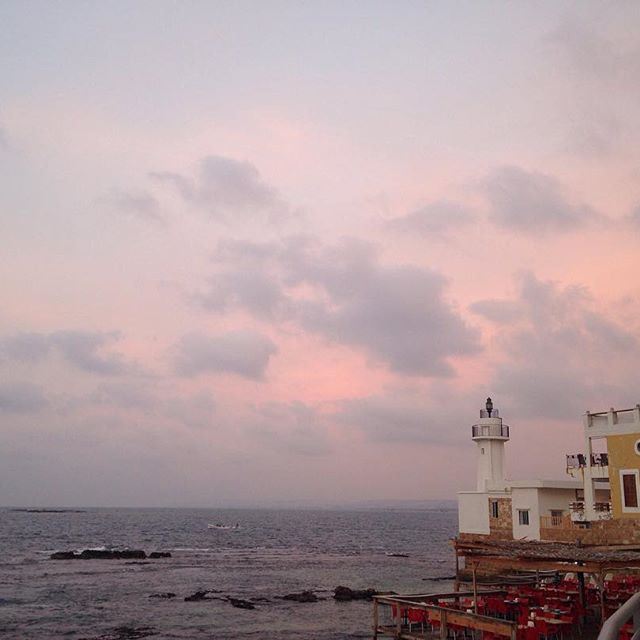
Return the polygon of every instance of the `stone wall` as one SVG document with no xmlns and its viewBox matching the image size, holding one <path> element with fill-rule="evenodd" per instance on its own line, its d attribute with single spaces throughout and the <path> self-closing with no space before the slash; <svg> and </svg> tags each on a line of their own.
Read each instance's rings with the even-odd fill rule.
<svg viewBox="0 0 640 640">
<path fill-rule="evenodd" d="M 490 531 L 489 538 L 500 540 L 513 540 L 512 502 L 511 498 L 490 498 L 487 507 L 491 515 L 491 502 L 498 502 L 498 518 L 489 517 L 489 523 Z"/>
<path fill-rule="evenodd" d="M 541 539 L 545 541 L 564 542 L 575 542 L 579 539 L 583 545 L 596 545 L 600 546 L 613 545 L 640 544 L 640 521 L 624 518 L 599 521 L 590 523 L 588 527 L 573 525 L 573 527 L 561 528 L 557 527 L 541 528 Z"/>
</svg>

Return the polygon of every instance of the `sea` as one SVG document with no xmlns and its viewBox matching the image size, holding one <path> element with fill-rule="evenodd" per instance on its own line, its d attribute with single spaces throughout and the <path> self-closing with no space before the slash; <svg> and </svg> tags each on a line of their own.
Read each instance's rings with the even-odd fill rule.
<svg viewBox="0 0 640 640">
<path fill-rule="evenodd" d="M 457 512 L 453 509 L 305 510 L 227 509 L 90 509 L 74 512 L 31 512 L 0 508 L 0 638 L 100 640 L 140 637 L 214 639 L 330 640 L 371 637 L 372 604 L 366 601 L 336 602 L 332 596 L 336 586 L 403 593 L 429 593 L 450 591 L 455 567 L 450 541 L 457 529 Z M 138 549 L 170 552 L 172 557 L 153 560 L 51 560 L 52 552 L 91 549 Z M 281 596 L 306 590 L 315 592 L 319 602 L 301 603 L 283 600 Z M 253 602 L 255 609 L 239 609 L 230 604 L 228 597 Z M 207 600 L 192 602 L 183 599 L 203 589 L 211 592 Z M 149 597 L 157 593 L 176 593 L 171 599 Z M 209 528 L 210 524 L 232 528 Z"/>
</svg>

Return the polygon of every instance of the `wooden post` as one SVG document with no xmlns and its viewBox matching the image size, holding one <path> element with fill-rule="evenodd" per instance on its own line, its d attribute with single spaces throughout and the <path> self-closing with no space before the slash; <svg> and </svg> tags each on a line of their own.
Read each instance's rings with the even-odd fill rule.
<svg viewBox="0 0 640 640">
<path fill-rule="evenodd" d="M 597 576 L 598 586 L 600 593 L 600 599 L 601 621 L 601 625 L 604 624 L 606 618 L 605 595 L 605 588 L 604 583 L 605 569 L 601 569 Z"/>
<path fill-rule="evenodd" d="M 460 568 L 459 567 L 459 556 L 457 550 L 458 549 L 454 549 L 455 557 L 455 572 L 454 591 L 458 592 L 460 588 L 459 573 Z"/>
<path fill-rule="evenodd" d="M 378 606 L 379 606 L 378 600 L 374 597 L 373 620 L 373 640 L 377 640 L 378 636 L 379 616 Z"/>
<path fill-rule="evenodd" d="M 440 620 L 441 625 L 440 628 L 440 637 L 442 640 L 446 640 L 448 636 L 447 621 L 447 614 L 445 609 L 441 609 L 440 612 L 441 615 Z"/>
<path fill-rule="evenodd" d="M 396 639 L 400 640 L 402 633 L 402 622 L 404 614 L 404 609 L 399 604 L 397 608 L 396 632 Z"/>
<path fill-rule="evenodd" d="M 472 568 L 472 583 L 474 603 L 474 613 L 478 614 L 478 600 L 477 579 L 477 574 L 476 576 L 477 568 L 477 563 L 473 563 Z"/>
</svg>

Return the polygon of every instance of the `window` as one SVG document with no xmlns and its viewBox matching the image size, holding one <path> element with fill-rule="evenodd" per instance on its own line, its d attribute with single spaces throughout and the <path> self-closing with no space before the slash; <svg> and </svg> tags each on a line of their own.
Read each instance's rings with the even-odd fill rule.
<svg viewBox="0 0 640 640">
<path fill-rule="evenodd" d="M 620 470 L 620 480 L 622 496 L 623 511 L 638 511 L 639 504 L 638 501 L 638 470 Z"/>
<path fill-rule="evenodd" d="M 524 510 L 520 509 L 518 511 L 519 524 L 523 526 L 528 526 L 529 524 L 529 511 L 528 509 Z"/>
<path fill-rule="evenodd" d="M 491 500 L 490 503 L 490 512 L 491 518 L 498 518 L 499 516 L 499 504 L 497 500 Z"/>
</svg>

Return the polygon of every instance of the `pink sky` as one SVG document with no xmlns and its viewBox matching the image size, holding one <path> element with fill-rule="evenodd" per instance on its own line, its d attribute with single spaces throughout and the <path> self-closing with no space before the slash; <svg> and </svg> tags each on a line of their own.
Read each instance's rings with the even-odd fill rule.
<svg viewBox="0 0 640 640">
<path fill-rule="evenodd" d="M 512 477 L 563 477 L 564 455 L 581 449 L 581 413 L 640 403 L 636 372 L 640 354 L 640 171 L 639 109 L 640 9 L 635 4 L 565 3 L 423 3 L 390 3 L 149 3 L 73 6 L 7 3 L 0 10 L 7 37 L 0 45 L 0 220 L 0 288 L 0 505 L 199 505 L 343 504 L 373 499 L 446 499 L 473 485 L 475 472 L 470 427 L 488 394 L 513 428 L 507 463 Z"/>
</svg>

